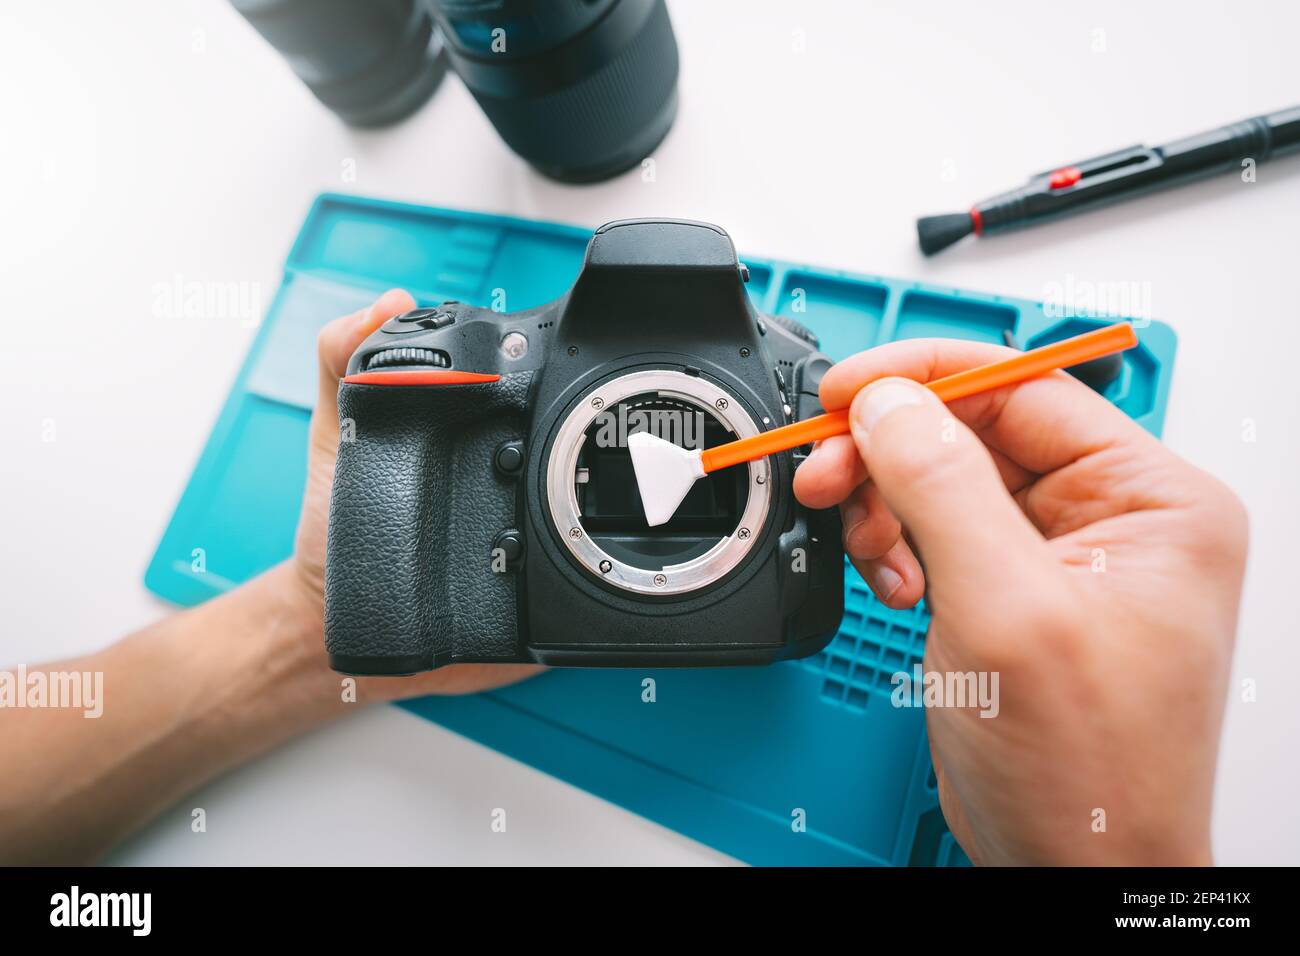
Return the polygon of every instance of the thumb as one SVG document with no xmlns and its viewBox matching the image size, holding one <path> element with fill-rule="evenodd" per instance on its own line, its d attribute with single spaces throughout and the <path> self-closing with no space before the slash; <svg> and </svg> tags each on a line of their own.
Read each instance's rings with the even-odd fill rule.
<svg viewBox="0 0 1300 956">
<path fill-rule="evenodd" d="M 1031 569 L 1051 559 L 1047 545 L 1010 496 L 989 453 L 977 436 L 925 386 L 907 379 L 885 378 L 872 383 L 855 395 L 850 412 L 851 431 L 870 476 L 890 509 L 908 530 L 923 559 L 931 588 L 962 595 L 970 589 L 985 599 Z"/>
</svg>

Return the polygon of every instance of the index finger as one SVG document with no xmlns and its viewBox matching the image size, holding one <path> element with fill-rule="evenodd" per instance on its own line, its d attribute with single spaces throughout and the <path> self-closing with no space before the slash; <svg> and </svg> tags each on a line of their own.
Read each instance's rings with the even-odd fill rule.
<svg viewBox="0 0 1300 956">
<path fill-rule="evenodd" d="M 322 328 L 317 340 L 319 371 L 319 387 L 318 408 L 333 408 L 337 399 L 338 381 L 345 373 L 347 364 L 353 353 L 367 337 L 388 319 L 415 308 L 415 301 L 407 291 L 395 289 L 386 292 L 373 303 L 349 315 L 334 319 Z"/>
<path fill-rule="evenodd" d="M 1118 444 L 1154 439 L 1109 401 L 1065 372 L 1057 371 L 1039 378 L 974 395 L 948 403 L 953 415 L 973 429 L 985 443 L 1025 469 L 1040 474 L 1054 471 L 1084 456 Z M 832 367 L 824 376 L 820 389 L 821 404 L 829 410 L 847 407 L 861 388 L 882 377 L 895 376 L 925 382 L 1015 355 L 1016 350 L 1003 346 L 955 339 L 918 339 L 893 342 L 853 355 Z"/>
</svg>

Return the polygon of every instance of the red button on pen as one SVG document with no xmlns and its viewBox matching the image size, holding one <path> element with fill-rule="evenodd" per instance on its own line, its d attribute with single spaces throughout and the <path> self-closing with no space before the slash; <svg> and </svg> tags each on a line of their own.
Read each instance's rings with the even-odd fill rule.
<svg viewBox="0 0 1300 956">
<path fill-rule="evenodd" d="M 1069 166 L 1057 170 L 1051 173 L 1049 180 L 1049 187 L 1052 189 L 1059 189 L 1071 186 L 1078 182 L 1082 177 L 1082 171 L 1077 167 L 1073 166 Z"/>
</svg>

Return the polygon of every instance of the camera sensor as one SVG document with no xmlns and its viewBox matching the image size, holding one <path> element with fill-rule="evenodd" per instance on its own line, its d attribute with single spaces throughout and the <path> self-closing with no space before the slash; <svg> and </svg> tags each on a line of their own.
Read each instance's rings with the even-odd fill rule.
<svg viewBox="0 0 1300 956">
<path fill-rule="evenodd" d="M 736 568 L 751 551 L 766 521 L 771 502 L 770 462 L 764 460 L 721 471 L 697 483 L 669 522 L 652 528 L 647 524 L 627 444 L 627 436 L 643 430 L 686 448 L 706 448 L 759 433 L 759 428 L 737 399 L 704 377 L 671 370 L 636 371 L 611 380 L 577 400 L 556 430 L 546 466 L 547 501 L 556 532 L 570 553 L 591 576 L 620 589 L 648 595 L 689 594 L 714 585 Z"/>
<path fill-rule="evenodd" d="M 580 514 L 580 526 L 599 548 L 633 566 L 660 572 L 666 564 L 680 564 L 705 554 L 723 538 L 735 532 L 748 497 L 748 475 L 744 469 L 724 469 L 696 483 L 669 522 L 653 528 L 647 524 L 627 445 L 628 435 L 644 431 L 685 448 L 708 448 L 736 439 L 737 435 L 712 413 L 699 404 L 649 393 L 632 397 L 602 410 L 586 430 L 575 476 L 575 492 Z"/>
</svg>

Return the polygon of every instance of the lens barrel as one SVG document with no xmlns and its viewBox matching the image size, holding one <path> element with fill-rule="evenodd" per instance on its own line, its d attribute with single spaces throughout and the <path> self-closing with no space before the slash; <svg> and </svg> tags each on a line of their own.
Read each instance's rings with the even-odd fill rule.
<svg viewBox="0 0 1300 956">
<path fill-rule="evenodd" d="M 384 126 L 401 120 L 421 106 L 436 89 L 447 69 L 447 58 L 440 36 L 434 31 L 431 16 L 419 0 L 231 0 L 234 7 L 288 62 L 292 69 L 317 98 L 347 124 L 363 127 Z"/>
<path fill-rule="evenodd" d="M 545 175 L 564 182 L 590 182 L 612 177 L 636 165 L 660 143 L 677 115 L 678 50 L 664 0 L 425 0 L 441 28 L 453 66 L 509 147 Z"/>
</svg>

